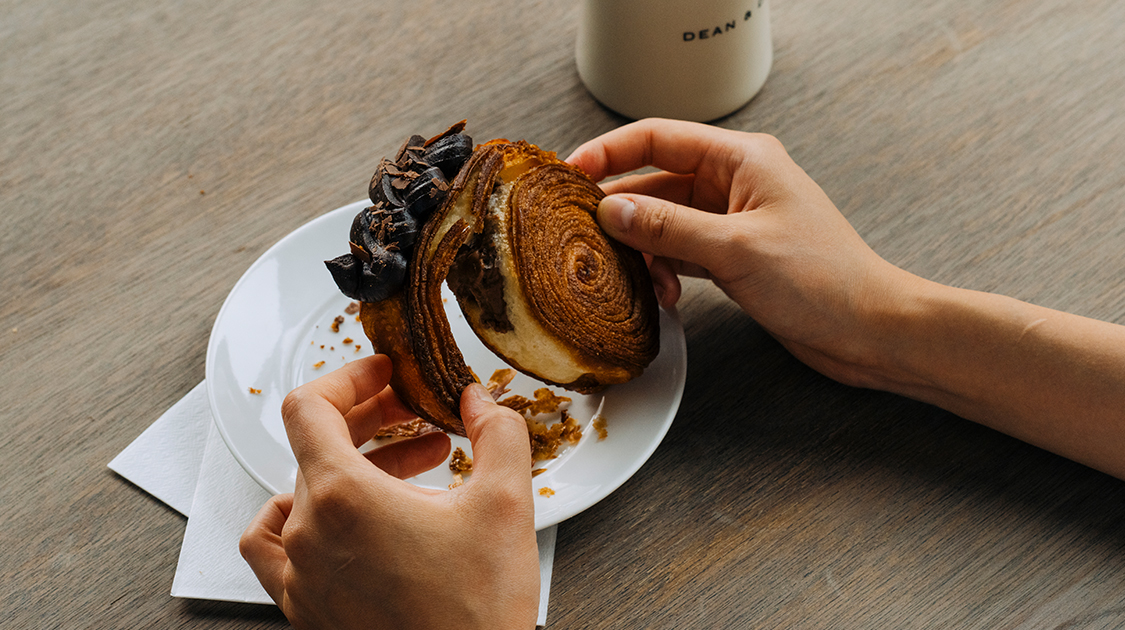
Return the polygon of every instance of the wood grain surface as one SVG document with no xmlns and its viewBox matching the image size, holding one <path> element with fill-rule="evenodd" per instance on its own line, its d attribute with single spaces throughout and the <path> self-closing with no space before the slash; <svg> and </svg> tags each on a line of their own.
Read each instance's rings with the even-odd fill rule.
<svg viewBox="0 0 1125 630">
<path fill-rule="evenodd" d="M 561 153 L 624 122 L 585 93 L 574 67 L 576 1 L 497 0 L 489 3 L 110 0 L 92 3 L 0 0 L 0 429 L 0 627 L 12 628 L 279 628 L 287 623 L 273 607 L 178 600 L 169 596 L 185 519 L 106 469 L 106 463 L 203 378 L 205 345 L 220 304 L 243 271 L 274 242 L 315 216 L 363 197 L 376 162 L 412 132 L 433 133 L 465 117 L 475 138 L 524 138 Z M 683 405 L 665 442 L 636 476 L 606 500 L 560 526 L 548 628 L 1117 628 L 1125 626 L 1125 486 L 1120 482 L 916 402 L 835 384 L 799 364 L 709 284 L 691 282 L 682 303 L 690 369 Z M 764 89 L 747 107 L 715 124 L 775 134 L 883 257 L 922 276 L 1125 324 L 1125 4 L 1119 0 L 776 0 L 771 12 L 776 60 Z"/>
</svg>

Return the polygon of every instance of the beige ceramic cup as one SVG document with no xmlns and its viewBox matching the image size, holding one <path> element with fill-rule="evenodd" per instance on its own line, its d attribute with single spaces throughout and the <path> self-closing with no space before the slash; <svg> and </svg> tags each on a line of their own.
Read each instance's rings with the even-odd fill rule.
<svg viewBox="0 0 1125 630">
<path fill-rule="evenodd" d="M 763 86 L 772 64 L 772 48 L 768 0 L 583 0 L 576 49 L 577 72 L 593 96 L 607 107 L 630 118 L 663 117 L 706 122 L 727 115 L 745 105 Z"/>
</svg>

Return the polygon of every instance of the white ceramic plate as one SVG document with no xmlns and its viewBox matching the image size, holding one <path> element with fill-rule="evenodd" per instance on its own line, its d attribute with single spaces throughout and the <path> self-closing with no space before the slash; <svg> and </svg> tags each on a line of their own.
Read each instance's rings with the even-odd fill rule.
<svg viewBox="0 0 1125 630">
<path fill-rule="evenodd" d="M 322 262 L 345 252 L 347 235 L 354 215 L 369 204 L 362 201 L 334 210 L 302 226 L 264 253 L 238 281 L 219 312 L 211 334 L 206 361 L 206 385 L 215 422 L 230 451 L 250 476 L 271 493 L 290 492 L 294 488 L 297 466 L 282 423 L 279 407 L 288 390 L 372 352 L 357 317 L 343 314 L 350 300 L 339 292 Z M 583 426 L 583 437 L 577 444 L 560 449 L 557 459 L 535 463 L 546 470 L 534 478 L 537 531 L 566 519 L 600 501 L 627 480 L 650 457 L 666 433 L 681 401 L 686 373 L 686 350 L 682 326 L 674 312 L 661 311 L 661 352 L 641 377 L 593 396 L 582 396 L 555 388 L 556 392 L 574 399 L 568 412 Z M 453 333 L 470 367 L 485 380 L 496 369 L 507 367 L 480 343 L 463 318 L 453 298 L 448 300 L 448 314 Z M 453 475 L 445 465 L 409 480 L 419 486 L 446 489 Z M 542 384 L 521 374 L 510 384 L 511 393 L 529 396 Z M 599 410 L 607 423 L 607 438 L 599 440 L 591 421 Z M 468 440 L 454 436 L 452 441 L 471 455 Z M 345 316 L 338 333 L 331 330 L 335 316 Z"/>
</svg>

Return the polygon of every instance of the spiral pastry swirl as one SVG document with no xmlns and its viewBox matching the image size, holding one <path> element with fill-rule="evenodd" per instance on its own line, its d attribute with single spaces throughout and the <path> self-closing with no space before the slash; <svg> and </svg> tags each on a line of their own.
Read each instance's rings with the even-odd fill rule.
<svg viewBox="0 0 1125 630">
<path fill-rule="evenodd" d="M 597 204 L 604 195 L 599 187 L 583 174 L 563 163 L 552 163 L 538 167 L 516 180 L 511 191 L 509 232 L 513 261 L 531 310 L 539 314 L 540 323 L 554 335 L 571 345 L 626 370 L 633 369 L 638 373 L 652 360 L 657 350 L 655 337 L 649 333 L 654 325 L 655 305 L 645 298 L 652 296 L 648 286 L 636 287 L 633 278 L 647 280 L 647 270 L 638 253 L 604 236 L 595 219 Z"/>
<path fill-rule="evenodd" d="M 441 295 L 442 282 L 448 282 L 467 320 L 481 341 L 508 364 L 544 382 L 585 393 L 638 377 L 659 351 L 658 308 L 645 262 L 638 252 L 609 239 L 598 227 L 594 215 L 603 191 L 581 171 L 529 143 L 498 140 L 477 147 L 453 180 L 442 205 L 427 218 L 414 245 L 402 290 L 386 299 L 362 304 L 361 321 L 376 350 L 390 355 L 396 367 L 390 384 L 404 401 L 422 417 L 448 431 L 465 435 L 458 408 L 461 391 L 477 379 L 453 339 Z"/>
</svg>

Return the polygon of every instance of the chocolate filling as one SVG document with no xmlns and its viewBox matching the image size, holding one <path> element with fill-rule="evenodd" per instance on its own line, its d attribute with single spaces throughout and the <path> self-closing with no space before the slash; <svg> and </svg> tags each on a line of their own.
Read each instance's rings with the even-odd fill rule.
<svg viewBox="0 0 1125 630">
<path fill-rule="evenodd" d="M 447 278 L 450 288 L 459 298 L 476 304 L 481 310 L 481 325 L 501 333 L 511 332 L 513 326 L 508 316 L 507 307 L 504 297 L 503 282 L 493 236 L 495 219 L 486 216 L 484 234 L 476 244 L 467 245 L 461 249 L 455 262 Z"/>
</svg>

